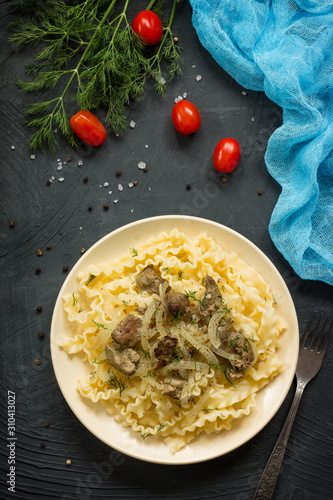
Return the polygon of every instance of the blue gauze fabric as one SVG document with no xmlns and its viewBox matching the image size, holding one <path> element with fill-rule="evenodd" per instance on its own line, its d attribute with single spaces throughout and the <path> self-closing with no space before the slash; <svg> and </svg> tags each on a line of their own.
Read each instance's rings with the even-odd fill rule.
<svg viewBox="0 0 333 500">
<path fill-rule="evenodd" d="M 333 285 L 333 0 L 269 0 L 190 0 L 193 11 L 193 23 L 200 41 L 220 65 L 242 86 L 255 91 L 263 90 L 269 98 L 283 108 L 283 125 L 275 131 L 269 139 L 265 159 L 268 171 L 282 185 L 282 191 L 271 217 L 269 229 L 273 242 L 299 276 L 305 279 L 320 280 Z"/>
</svg>

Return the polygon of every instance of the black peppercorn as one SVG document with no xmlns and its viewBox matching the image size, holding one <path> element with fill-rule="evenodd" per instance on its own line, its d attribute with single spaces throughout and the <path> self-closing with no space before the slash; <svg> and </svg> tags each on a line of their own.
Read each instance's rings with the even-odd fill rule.
<svg viewBox="0 0 333 500">
<path fill-rule="evenodd" d="M 38 266 L 35 270 L 35 272 L 37 275 L 41 273 L 41 270 Z"/>
<path fill-rule="evenodd" d="M 88 178 L 86 175 L 83 179 L 83 180 L 86 184 L 88 182 Z"/>
<path fill-rule="evenodd" d="M 88 211 L 92 211 L 92 207 L 90 204 L 88 207 Z"/>
<path fill-rule="evenodd" d="M 38 306 L 36 309 L 37 313 L 43 312 L 42 311 L 42 306 Z"/>
<path fill-rule="evenodd" d="M 109 206 L 106 202 L 103 206 L 103 207 L 106 212 L 109 208 Z"/>
<path fill-rule="evenodd" d="M 63 266 L 62 270 L 64 271 L 62 272 L 67 272 L 68 271 L 68 267 L 66 264 L 65 266 Z"/>
<path fill-rule="evenodd" d="M 116 173 L 116 177 L 119 177 L 121 175 L 121 171 L 119 170 L 117 170 Z"/>
</svg>

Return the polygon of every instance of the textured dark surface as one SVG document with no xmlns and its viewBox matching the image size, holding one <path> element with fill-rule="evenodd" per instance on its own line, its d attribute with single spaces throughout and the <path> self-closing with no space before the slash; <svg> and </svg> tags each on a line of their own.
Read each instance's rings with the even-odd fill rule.
<svg viewBox="0 0 333 500">
<path fill-rule="evenodd" d="M 269 220 L 280 191 L 279 186 L 268 174 L 263 160 L 268 137 L 282 121 L 281 110 L 261 93 L 246 92 L 221 69 L 199 43 L 191 22 L 191 9 L 186 0 L 179 6 L 174 28 L 182 48 L 182 76 L 169 85 L 165 99 L 158 97 L 150 82 L 141 103 L 133 103 L 128 110 L 128 118 L 136 121 L 136 126 L 120 138 L 111 134 L 103 147 L 95 150 L 80 148 L 74 150 L 60 142 L 61 147 L 56 153 L 38 152 L 32 161 L 28 145 L 29 131 L 23 126 L 26 98 L 12 83 L 22 74 L 24 65 L 32 60 L 34 49 L 19 49 L 7 41 L 6 27 L 13 16 L 10 3 L 1 0 L 1 148 L 0 238 L 1 277 L 1 499 L 151 499 L 217 499 L 244 500 L 252 498 L 258 481 L 288 412 L 293 395 L 294 384 L 280 410 L 264 430 L 238 450 L 210 462 L 186 466 L 165 466 L 141 462 L 113 451 L 87 431 L 70 410 L 57 385 L 50 360 L 49 333 L 52 311 L 60 288 L 66 276 L 62 266 L 71 268 L 80 257 L 82 248 L 87 248 L 109 232 L 127 223 L 150 216 L 166 214 L 189 214 L 213 220 L 236 230 L 257 245 L 273 262 L 284 278 L 293 298 L 302 333 L 313 309 L 332 313 L 333 291 L 327 284 L 300 280 L 271 242 L 268 231 Z M 332 415 L 333 345 L 331 341 L 321 372 L 305 391 L 295 422 L 274 496 L 276 500 L 332 499 L 333 484 L 332 477 Z M 193 137 L 181 137 L 175 131 L 170 119 L 174 98 L 185 93 L 201 110 L 203 126 Z M 238 168 L 224 184 L 212 165 L 212 153 L 217 142 L 228 135 L 238 139 L 242 148 L 242 157 Z M 8 491 L 7 402 L 8 390 L 16 394 L 16 483 L 15 494 Z M 121 169 L 122 193 L 117 190 L 116 169 Z M 145 161 L 148 168 L 146 174 L 137 168 L 138 161 Z M 45 183 L 52 175 L 57 179 L 49 186 Z M 65 162 L 61 171 L 57 170 L 58 160 Z M 137 180 L 136 187 L 128 188 L 128 182 Z M 105 202 L 111 206 L 106 212 L 103 208 Z M 41 361 L 39 367 L 33 362 L 37 358 Z M 37 257 L 39 247 L 44 255 Z"/>
</svg>

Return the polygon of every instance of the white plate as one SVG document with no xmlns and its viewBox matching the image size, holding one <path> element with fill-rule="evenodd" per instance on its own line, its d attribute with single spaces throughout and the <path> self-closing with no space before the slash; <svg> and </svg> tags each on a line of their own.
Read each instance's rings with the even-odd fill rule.
<svg viewBox="0 0 333 500">
<path fill-rule="evenodd" d="M 205 461 L 223 455 L 241 446 L 253 437 L 270 421 L 282 404 L 288 392 L 294 377 L 298 357 L 299 337 L 297 317 L 291 296 L 280 274 L 268 258 L 251 242 L 231 229 L 214 222 L 194 217 L 182 216 L 159 216 L 138 221 L 120 228 L 107 235 L 90 248 L 80 259 L 70 272 L 61 289 L 54 310 L 51 327 L 51 356 L 56 377 L 61 390 L 71 409 L 86 428 L 107 445 L 127 455 L 149 462 L 180 465 Z M 249 415 L 235 421 L 231 430 L 209 435 L 202 434 L 182 450 L 173 455 L 169 451 L 167 445 L 156 439 L 143 439 L 136 433 L 116 422 L 101 404 L 95 404 L 81 397 L 76 390 L 76 384 L 78 377 L 89 374 L 89 366 L 85 366 L 79 356 L 70 356 L 58 347 L 58 340 L 66 334 L 66 324 L 63 310 L 62 297 L 72 293 L 78 288 L 77 275 L 91 265 L 97 265 L 114 261 L 124 255 L 128 249 L 163 231 L 169 231 L 174 228 L 183 231 L 190 236 L 195 236 L 203 232 L 207 233 L 228 253 L 234 251 L 252 267 L 258 270 L 267 281 L 277 302 L 279 313 L 288 325 L 281 337 L 281 344 L 278 353 L 284 364 L 282 371 L 274 380 L 257 394 L 257 403 Z"/>
</svg>

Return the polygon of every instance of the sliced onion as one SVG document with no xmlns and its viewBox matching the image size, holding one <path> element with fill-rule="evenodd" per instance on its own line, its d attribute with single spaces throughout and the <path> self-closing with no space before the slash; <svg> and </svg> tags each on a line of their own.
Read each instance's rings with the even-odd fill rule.
<svg viewBox="0 0 333 500">
<path fill-rule="evenodd" d="M 205 363 L 193 361 L 180 360 L 179 362 L 174 362 L 169 364 L 163 368 L 159 372 L 161 376 L 164 376 L 171 371 L 189 370 L 198 371 L 204 371 L 208 372 L 209 370 L 209 365 Z"/>
<path fill-rule="evenodd" d="M 210 363 L 214 364 L 218 363 L 218 360 L 211 350 L 205 346 L 204 346 L 190 334 L 186 331 L 184 327 L 180 327 L 179 333 L 194 347 L 199 351 L 200 355 L 201 355 L 207 360 L 210 365 Z"/>
<path fill-rule="evenodd" d="M 241 358 L 241 356 L 235 353 L 230 353 L 220 348 L 216 348 L 213 346 L 211 346 L 211 350 L 215 353 L 222 357 L 226 359 L 232 360 L 236 360 Z"/>
<path fill-rule="evenodd" d="M 221 344 L 221 340 L 218 337 L 217 333 L 217 329 L 219 325 L 219 323 L 223 318 L 224 314 L 219 312 L 214 314 L 213 315 L 209 322 L 208 328 L 208 332 L 209 338 L 212 344 L 215 348 L 219 348 Z"/>
</svg>

